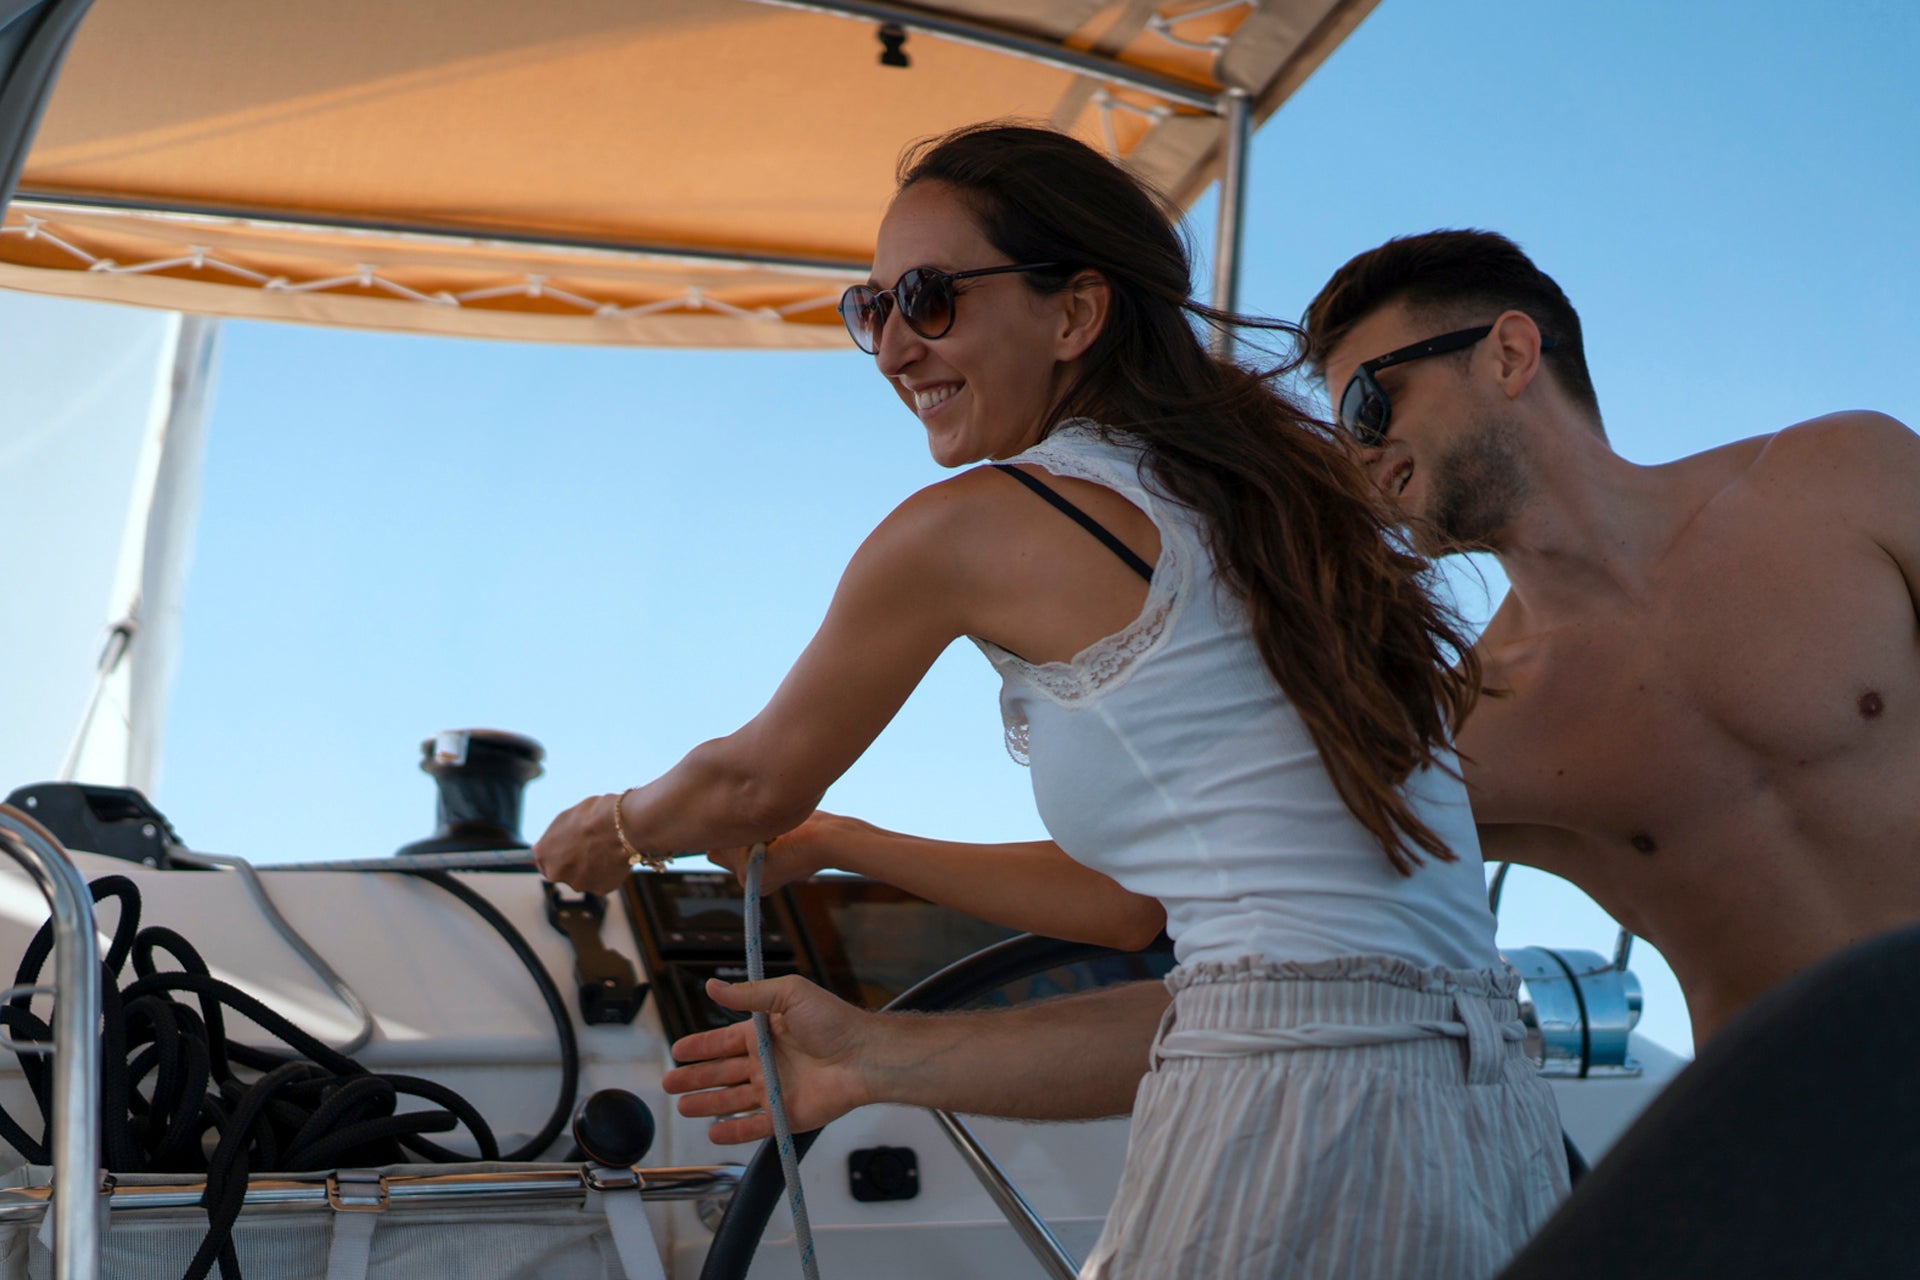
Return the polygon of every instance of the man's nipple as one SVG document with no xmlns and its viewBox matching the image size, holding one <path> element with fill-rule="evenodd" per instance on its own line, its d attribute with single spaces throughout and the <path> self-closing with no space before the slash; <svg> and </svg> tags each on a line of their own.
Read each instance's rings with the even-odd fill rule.
<svg viewBox="0 0 1920 1280">
<path fill-rule="evenodd" d="M 1857 700 L 1857 707 L 1860 715 L 1866 719 L 1874 719 L 1881 715 L 1884 710 L 1884 702 L 1880 694 L 1875 691 L 1868 691 Z"/>
</svg>

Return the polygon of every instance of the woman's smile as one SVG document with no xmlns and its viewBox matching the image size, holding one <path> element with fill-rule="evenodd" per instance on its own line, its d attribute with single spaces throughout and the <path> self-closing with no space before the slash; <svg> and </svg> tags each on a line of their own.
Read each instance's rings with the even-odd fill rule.
<svg viewBox="0 0 1920 1280">
<path fill-rule="evenodd" d="M 913 399 L 913 406 L 916 412 L 924 420 L 932 416 L 945 406 L 965 384 L 958 382 L 948 382 L 921 388 L 909 389 Z"/>
</svg>

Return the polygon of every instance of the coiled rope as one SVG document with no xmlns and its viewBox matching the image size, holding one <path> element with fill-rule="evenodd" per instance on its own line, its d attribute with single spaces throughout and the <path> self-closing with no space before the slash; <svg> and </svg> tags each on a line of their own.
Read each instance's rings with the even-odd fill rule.
<svg viewBox="0 0 1920 1280">
<path fill-rule="evenodd" d="M 251 1173 L 399 1164 L 405 1151 L 434 1162 L 534 1159 L 554 1142 L 572 1114 L 579 1073 L 578 1045 L 565 1003 L 526 941 L 491 903 L 442 872 L 420 876 L 459 898 L 501 933 L 528 969 L 553 1017 L 561 1049 L 562 1086 L 555 1108 L 538 1135 L 504 1157 L 486 1120 L 461 1096 L 437 1082 L 395 1073 L 375 1073 L 303 1030 L 259 1000 L 215 977 L 187 939 L 162 925 L 140 929 L 141 901 L 137 886 L 127 876 L 107 875 L 90 884 L 94 901 L 119 900 L 119 916 L 103 963 L 102 1150 L 109 1171 L 128 1173 L 204 1173 L 208 1231 L 182 1280 L 203 1280 L 217 1261 L 223 1280 L 243 1280 L 231 1239 Z M 0 1009 L 0 1022 L 22 1047 L 20 1066 L 45 1121 L 52 1115 L 52 1063 L 38 1049 L 52 1040 L 50 1025 L 31 1012 L 31 994 L 20 994 Z M 33 1164 L 50 1161 L 46 1128 L 38 1140 L 0 1107 L 0 1136 Z M 288 1053 L 227 1040 L 223 1010 L 233 1010 L 293 1051 Z M 15 977 L 18 988 L 33 987 L 53 947 L 50 922 L 30 942 Z M 464 1127 L 474 1139 L 475 1155 L 448 1150 L 424 1136 Z M 424 1099 L 432 1108 L 396 1114 L 402 1096 Z M 137 977 L 122 989 L 122 971 L 130 958 Z M 180 967 L 162 972 L 155 961 L 162 953 Z M 235 1065 L 263 1073 L 243 1081 Z M 192 994 L 197 1010 L 173 994 Z"/>
</svg>

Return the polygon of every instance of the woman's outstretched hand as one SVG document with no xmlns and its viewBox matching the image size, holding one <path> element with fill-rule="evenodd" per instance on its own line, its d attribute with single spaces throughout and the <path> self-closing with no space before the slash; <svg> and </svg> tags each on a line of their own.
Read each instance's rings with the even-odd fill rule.
<svg viewBox="0 0 1920 1280">
<path fill-rule="evenodd" d="M 777 1069 L 790 1123 L 796 1133 L 818 1128 L 871 1100 L 860 1069 L 873 1017 L 801 978 L 790 975 L 755 983 L 707 982 L 707 994 L 721 1006 L 741 1012 L 762 1011 L 769 1013 Z M 763 1140 L 773 1133 L 751 1021 L 743 1022 L 686 1037 L 671 1046 L 678 1066 L 666 1073 L 661 1084 L 667 1093 L 684 1095 L 676 1105 L 684 1117 L 715 1117 L 708 1138 L 721 1145 Z"/>
<path fill-rule="evenodd" d="M 846 846 L 849 835 L 861 829 L 873 830 L 862 821 L 816 810 L 800 825 L 769 843 L 761 880 L 761 890 L 763 895 L 837 865 L 834 854 Z M 734 874 L 744 887 L 750 847 L 710 851 L 708 855 L 711 860 Z"/>
<path fill-rule="evenodd" d="M 535 863 L 542 876 L 583 892 L 609 893 L 618 889 L 629 874 L 628 854 L 619 841 L 614 822 L 615 795 L 601 795 L 583 801 L 557 816 L 533 847 Z"/>
</svg>

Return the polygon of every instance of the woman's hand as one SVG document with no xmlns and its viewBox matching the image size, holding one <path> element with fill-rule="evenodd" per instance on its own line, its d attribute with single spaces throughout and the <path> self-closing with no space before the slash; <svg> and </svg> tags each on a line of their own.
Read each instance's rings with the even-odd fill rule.
<svg viewBox="0 0 1920 1280">
<path fill-rule="evenodd" d="M 628 854 L 619 841 L 614 820 L 615 795 L 602 795 L 582 801 L 558 816 L 536 843 L 533 850 L 536 866 L 544 877 L 583 892 L 610 893 L 618 889 L 629 874 Z"/>
<path fill-rule="evenodd" d="M 862 821 L 816 810 L 798 826 L 769 843 L 760 881 L 763 896 L 793 882 L 805 879 L 823 870 L 838 866 L 835 853 L 844 849 L 850 837 L 861 831 L 870 832 L 874 829 Z M 710 851 L 710 859 L 735 875 L 744 887 L 750 846 Z"/>
</svg>

